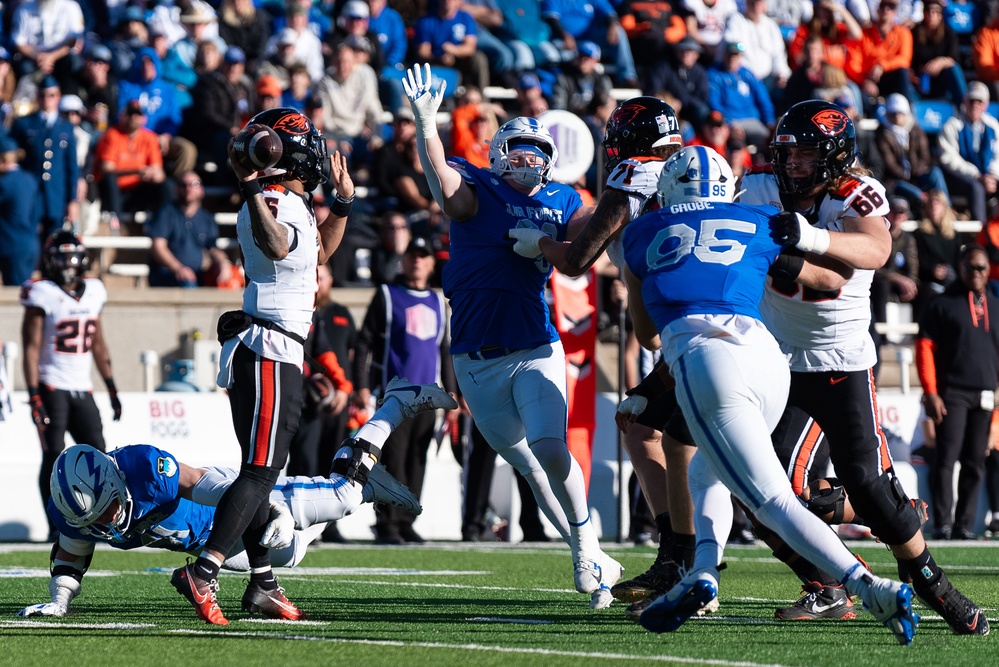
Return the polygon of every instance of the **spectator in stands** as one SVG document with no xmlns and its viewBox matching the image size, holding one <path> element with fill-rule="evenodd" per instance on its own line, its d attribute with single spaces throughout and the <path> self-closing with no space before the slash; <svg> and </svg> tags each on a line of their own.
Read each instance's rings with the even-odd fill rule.
<svg viewBox="0 0 999 667">
<path fill-rule="evenodd" d="M 943 20 L 943 6 L 946 0 L 926 0 L 923 4 L 923 20 L 913 28 L 913 47 L 912 70 L 914 76 L 918 78 L 918 92 L 922 97 L 932 99 L 947 98 L 958 108 L 963 101 L 968 88 L 960 63 L 960 49 L 957 35 Z"/>
<path fill-rule="evenodd" d="M 535 73 L 527 72 L 520 77 L 517 90 L 517 104 L 519 108 L 519 115 L 536 117 L 548 110 L 548 102 L 544 96 L 542 86 L 539 78 Z"/>
<path fill-rule="evenodd" d="M 7 132 L 14 118 L 14 108 L 12 103 L 17 84 L 17 78 L 11 65 L 11 55 L 4 47 L 0 45 L 0 134 Z"/>
<path fill-rule="evenodd" d="M 700 145 L 710 147 L 721 155 L 725 156 L 732 168 L 737 179 L 752 165 L 752 157 L 748 150 L 744 133 L 729 126 L 721 112 L 717 111 L 711 111 L 694 138 L 690 141 L 688 145 Z"/>
<path fill-rule="evenodd" d="M 287 26 L 272 37 L 265 51 L 272 63 L 284 68 L 288 67 L 294 62 L 301 62 L 305 64 L 314 83 L 318 83 L 323 77 L 325 67 L 324 63 L 322 42 L 309 25 L 308 15 L 299 5 L 290 5 L 286 12 Z M 277 67 L 278 71 L 261 71 L 261 73 L 277 74 L 282 80 L 282 85 L 287 85 L 287 81 L 281 76 L 281 71 Z"/>
<path fill-rule="evenodd" d="M 979 80 L 986 83 L 991 89 L 994 96 L 999 100 L 999 4 L 993 2 L 983 26 L 974 35 L 972 42 L 972 60 L 976 75 Z"/>
<path fill-rule="evenodd" d="M 426 14 L 417 21 L 414 40 L 416 57 L 418 61 L 453 69 L 460 73 L 462 82 L 482 89 L 489 85 L 489 63 L 484 53 L 477 51 L 477 26 L 473 17 L 460 9 L 463 0 L 439 0 L 436 13 Z"/>
<path fill-rule="evenodd" d="M 876 20 L 864 30 L 861 42 L 862 64 L 859 71 L 853 77 L 853 81 L 859 85 L 865 97 L 865 110 L 873 110 L 879 97 L 884 98 L 893 93 L 900 93 L 907 99 L 914 99 L 915 93 L 910 77 L 912 71 L 913 43 L 912 33 L 909 28 L 894 22 L 899 0 L 882 0 L 878 8 Z"/>
<path fill-rule="evenodd" d="M 387 0 L 369 0 L 369 27 L 383 55 L 383 68 L 379 73 L 379 93 L 383 106 L 390 109 L 403 106 L 404 102 L 401 80 L 405 73 L 405 62 L 407 46 L 406 27 L 399 13 L 394 9 L 387 6 Z"/>
<path fill-rule="evenodd" d="M 118 214 L 137 211 L 156 211 L 164 200 L 165 174 L 159 140 L 156 134 L 145 127 L 147 117 L 145 108 L 140 100 L 132 100 L 126 104 L 117 125 L 110 127 L 99 140 L 95 149 L 95 176 L 105 210 Z"/>
<path fill-rule="evenodd" d="M 820 0 L 814 6 L 814 13 L 810 20 L 800 25 L 788 49 L 791 67 L 799 67 L 804 59 L 804 45 L 809 36 L 816 35 L 822 37 L 824 46 L 823 61 L 843 70 L 852 77 L 854 71 L 859 70 L 862 59 L 860 44 L 864 30 L 853 16 L 834 0 Z"/>
<path fill-rule="evenodd" d="M 116 77 L 123 78 L 132 69 L 137 51 L 149 45 L 149 35 L 145 20 L 145 13 L 142 8 L 134 5 L 126 8 L 120 20 L 115 29 L 114 37 L 107 43 L 112 55 L 112 70 Z"/>
<path fill-rule="evenodd" d="M 199 45 L 203 42 L 210 41 L 215 43 L 220 53 L 224 53 L 227 45 L 223 39 L 218 36 L 217 17 L 215 12 L 209 4 L 200 0 L 192 0 L 188 6 L 180 13 L 179 20 L 185 29 L 185 36 L 176 42 L 173 46 L 181 60 L 187 66 L 193 69 Z"/>
<path fill-rule="evenodd" d="M 968 90 L 961 112 L 946 120 L 939 135 L 940 162 L 951 195 L 966 198 L 972 220 L 984 221 L 991 217 L 988 202 L 996 197 L 999 174 L 999 121 L 986 111 L 990 99 L 988 87 L 982 82 L 974 81 L 969 83 Z"/>
<path fill-rule="evenodd" d="M 679 0 L 624 0 L 617 5 L 621 23 L 627 35 L 637 65 L 652 68 L 665 61 L 674 62 L 673 46 L 686 37 L 687 28 Z"/>
<path fill-rule="evenodd" d="M 152 239 L 150 255 L 150 269 L 148 281 L 150 287 L 195 287 L 208 284 L 199 278 L 203 275 L 203 267 L 211 266 L 214 272 L 226 282 L 233 268 L 224 252 L 216 247 L 219 232 L 213 214 L 203 208 L 204 190 L 199 176 L 193 172 L 187 172 L 178 179 L 175 200 L 163 206 L 145 226 L 144 233 Z"/>
<path fill-rule="evenodd" d="M 194 103 L 186 120 L 186 135 L 198 146 L 203 160 L 211 161 L 218 165 L 226 164 L 228 142 L 245 124 L 255 106 L 253 81 L 245 74 L 245 56 L 240 47 L 228 47 L 219 70 L 200 77 L 193 92 Z"/>
<path fill-rule="evenodd" d="M 37 72 L 41 75 L 53 75 L 60 84 L 66 84 L 73 75 L 72 53 L 78 52 L 84 31 L 84 22 L 80 5 L 74 0 L 28 0 L 14 5 L 13 15 L 10 26 L 10 43 L 14 52 L 14 69 L 18 78 Z"/>
<path fill-rule="evenodd" d="M 875 323 L 885 323 L 887 319 L 887 306 L 888 302 L 911 303 L 917 298 L 919 287 L 919 264 L 917 244 L 914 235 L 903 229 L 903 224 L 912 217 L 909 202 L 903 197 L 890 197 L 889 202 L 890 209 L 887 216 L 892 242 L 891 252 L 884 266 L 876 271 L 872 279 L 871 294 L 872 317 Z M 875 330 L 873 337 L 879 348 L 881 344 L 881 337 Z"/>
<path fill-rule="evenodd" d="M 687 12 L 686 18 L 687 34 L 701 45 L 704 51 L 702 63 L 713 63 L 721 58 L 721 51 L 724 46 L 724 33 L 726 25 L 732 16 L 739 13 L 739 8 L 734 0 L 683 0 L 683 5 Z"/>
<path fill-rule="evenodd" d="M 193 69 L 183 61 L 175 48 L 169 46 L 169 42 L 165 33 L 160 28 L 150 28 L 149 37 L 149 45 L 160 59 L 160 65 L 158 69 L 158 75 L 165 82 L 174 85 L 176 106 L 182 112 L 192 103 L 191 92 L 196 82 L 198 74 L 199 58 L 203 50 L 209 45 L 213 48 L 217 48 L 214 42 L 205 41 L 200 44 Z"/>
<path fill-rule="evenodd" d="M 296 52 L 296 33 L 291 28 L 286 29 L 272 37 L 266 50 L 266 58 L 261 62 L 258 72 L 259 76 L 272 76 L 276 78 L 283 90 L 290 84 L 290 68 L 299 63 L 306 64 L 304 59 L 298 59 Z M 320 70 L 322 70 L 322 55 L 320 51 Z M 310 68 L 309 72 L 310 78 L 314 75 Z M 314 84 L 320 79 L 313 79 Z"/>
<path fill-rule="evenodd" d="M 310 29 L 322 42 L 328 38 L 333 28 L 333 15 L 332 2 L 314 2 L 314 0 L 284 0 L 284 7 L 283 16 L 280 6 L 280 2 L 265 2 L 265 7 L 269 4 L 273 7 L 270 11 L 275 16 L 272 26 L 273 32 L 280 32 L 288 24 L 289 10 L 294 9 L 298 13 L 305 15 Z M 342 3 L 335 3 L 342 11 Z"/>
<path fill-rule="evenodd" d="M 436 203 L 416 151 L 416 136 L 415 125 L 411 110 L 401 106 L 396 113 L 393 126 L 394 134 L 392 141 L 381 148 L 376 158 L 373 179 L 382 195 L 395 198 L 391 206 L 409 216 L 417 212 L 430 211 L 435 215 L 441 215 L 441 209 Z"/>
<path fill-rule="evenodd" d="M 937 188 L 949 196 L 943 173 L 938 165 L 934 164 L 927 135 L 912 116 L 909 103 L 901 94 L 893 93 L 887 99 L 885 105 L 886 122 L 880 124 L 875 133 L 877 147 L 884 164 L 884 173 L 881 180 L 887 191 L 901 196 L 908 200 L 919 216 L 922 212 L 925 193 Z"/>
<path fill-rule="evenodd" d="M 256 97 L 257 105 L 254 113 L 278 107 L 283 106 L 282 101 L 283 92 L 280 84 L 277 78 L 272 75 L 264 75 L 257 80 L 256 87 Z M 304 101 L 301 109 L 304 113 Z"/>
<path fill-rule="evenodd" d="M 591 101 L 586 113 L 582 118 L 590 131 L 595 149 L 595 158 L 586 175 L 587 189 L 593 192 L 598 190 L 598 183 L 606 182 L 605 161 L 605 152 L 603 148 L 603 141 L 605 136 L 607 123 L 617 104 L 617 100 L 609 94 L 597 94 Z"/>
<path fill-rule="evenodd" d="M 709 102 L 710 89 L 707 72 L 698 61 L 703 51 L 700 43 L 688 36 L 675 45 L 677 55 L 675 64 L 669 60 L 664 60 L 651 71 L 646 89 L 661 97 L 664 92 L 676 99 L 680 108 L 676 111 L 682 117 L 696 126 L 701 125 L 710 111 Z"/>
<path fill-rule="evenodd" d="M 720 65 L 708 69 L 709 87 L 709 105 L 711 109 L 720 111 L 732 126 L 740 128 L 745 134 L 747 142 L 762 150 L 766 149 L 775 120 L 773 105 L 764 85 L 742 64 L 745 47 L 742 43 L 727 43 L 724 48 Z"/>
<path fill-rule="evenodd" d="M 489 141 L 499 125 L 497 117 L 505 117 L 506 113 L 501 106 L 484 101 L 481 91 L 472 86 L 464 87 L 464 92 L 456 99 L 457 103 L 451 115 L 452 127 L 452 156 L 464 158 L 475 166 L 486 168 L 489 164 L 488 156 Z"/>
<path fill-rule="evenodd" d="M 406 216 L 397 211 L 389 211 L 382 216 L 378 223 L 379 245 L 372 250 L 370 265 L 372 282 L 377 286 L 392 283 L 401 272 L 403 255 L 412 239 L 411 231 Z"/>
<path fill-rule="evenodd" d="M 68 121 L 60 117 L 58 110 L 61 94 L 57 81 L 51 76 L 46 76 L 38 86 L 38 111 L 15 120 L 10 135 L 24 152 L 22 167 L 39 181 L 41 202 L 38 216 L 44 238 L 63 227 L 64 221 L 77 221 L 78 211 L 77 193 L 79 175 L 74 128 Z"/>
<path fill-rule="evenodd" d="M 976 236 L 975 242 L 983 247 L 986 251 L 990 263 L 989 284 L 989 288 L 993 295 L 999 297 L 999 217 L 994 216 L 985 224 Z M 999 504 L 995 507 L 999 511 Z"/>
<path fill-rule="evenodd" d="M 503 25 L 494 32 L 503 42 L 518 50 L 521 43 L 530 50 L 534 63 L 528 70 L 561 62 L 561 55 L 558 48 L 551 42 L 551 28 L 541 17 L 541 4 L 536 0 L 496 0 L 503 15 Z"/>
<path fill-rule="evenodd" d="M 96 143 L 97 134 L 89 132 L 82 124 L 87 111 L 85 105 L 77 95 L 63 95 L 58 106 L 60 115 L 73 125 L 77 148 L 76 157 L 81 177 L 78 181 L 78 191 L 80 183 L 85 183 L 86 169 L 93 144 Z M 82 201 L 83 192 L 78 192 L 77 200 Z"/>
<path fill-rule="evenodd" d="M 83 66 L 66 90 L 67 94 L 75 94 L 81 99 L 90 111 L 89 117 L 95 130 L 102 132 L 116 119 L 118 108 L 118 85 L 117 78 L 111 75 L 111 66 L 112 54 L 104 44 L 95 43 L 84 52 Z"/>
<path fill-rule="evenodd" d="M 178 135 L 181 126 L 182 114 L 176 98 L 176 87 L 160 76 L 161 62 L 155 50 L 146 46 L 137 53 L 133 68 L 127 77 L 119 83 L 117 116 L 130 102 L 139 101 L 147 114 L 145 127 L 157 135 L 160 145 L 160 151 L 171 175 L 176 177 L 194 168 L 198 158 L 198 149 L 194 143 Z"/>
<path fill-rule="evenodd" d="M 961 252 L 958 268 L 959 277 L 949 289 L 929 302 L 921 319 L 915 347 L 917 368 L 924 393 L 922 403 L 927 415 L 936 425 L 936 456 L 930 471 L 931 507 L 935 539 L 976 539 L 976 520 L 986 456 L 989 450 L 989 430 L 995 405 L 994 392 L 999 371 L 999 301 L 986 290 L 989 263 L 986 252 L 980 246 L 970 245 Z M 956 508 L 953 495 L 954 466 L 959 460 L 961 468 L 958 478 Z"/>
<path fill-rule="evenodd" d="M 798 0 L 769 0 L 767 7 L 767 13 L 780 27 L 784 41 L 787 45 L 792 41 L 802 23 L 806 23 L 814 11 L 811 3 L 803 3 Z"/>
<path fill-rule="evenodd" d="M 917 243 L 919 275 L 919 292 L 914 306 L 917 321 L 931 297 L 944 291 L 957 277 L 956 267 L 962 242 L 954 227 L 956 216 L 946 195 L 940 191 L 931 191 L 928 195 L 925 213 L 914 235 Z"/>
<path fill-rule="evenodd" d="M 578 42 L 586 40 L 594 42 L 609 55 L 615 67 L 614 78 L 621 86 L 631 88 L 638 87 L 638 79 L 630 43 L 614 8 L 608 0 L 542 0 L 541 5 L 542 18 L 549 24 L 557 46 L 560 40 L 563 51 L 562 60 L 568 60 L 576 54 Z"/>
<path fill-rule="evenodd" d="M 731 16 L 726 26 L 724 40 L 729 43 L 742 43 L 747 47 L 743 58 L 745 66 L 765 85 L 775 106 L 780 106 L 780 102 L 791 73 L 788 63 L 788 55 L 780 28 L 774 20 L 766 14 L 767 0 L 746 0 L 745 14 L 737 13 Z"/>
<path fill-rule="evenodd" d="M 517 73 L 535 69 L 535 60 L 533 54 L 527 45 L 517 40 L 507 42 L 495 34 L 503 25 L 504 21 L 503 13 L 496 0 L 464 0 L 460 4 L 460 9 L 470 15 L 476 21 L 477 39 L 477 48 L 486 56 L 491 76 L 495 76 L 494 80 L 507 87 L 514 87 L 516 83 Z"/>
<path fill-rule="evenodd" d="M 280 94 L 280 106 L 293 108 L 301 112 L 304 111 L 305 101 L 313 95 L 313 87 L 307 68 L 301 63 L 296 63 L 289 71 L 289 86 Z"/>
<path fill-rule="evenodd" d="M 38 181 L 33 175 L 21 169 L 18 160 L 20 150 L 16 142 L 10 137 L 0 135 L 0 280 L 0 284 L 7 286 L 18 286 L 30 279 L 40 254 L 40 242 L 38 232 Z"/>
<path fill-rule="evenodd" d="M 367 52 L 369 44 L 365 38 L 351 35 L 338 45 L 329 73 L 318 85 L 316 96 L 321 100 L 325 116 L 324 128 L 335 133 L 338 147 L 342 154 L 347 155 L 356 169 L 361 165 L 369 165 L 371 153 L 381 145 L 381 118 L 383 111 L 377 92 L 377 76 L 370 66 L 362 62 L 363 54 Z"/>
<path fill-rule="evenodd" d="M 824 38 L 818 34 L 812 34 L 804 41 L 803 56 L 801 62 L 794 70 L 789 78 L 782 104 L 784 110 L 799 102 L 817 98 L 817 91 L 827 85 L 827 70 L 835 67 L 825 61 L 825 49 Z"/>
<path fill-rule="evenodd" d="M 595 42 L 583 41 L 577 44 L 577 54 L 573 61 L 563 66 L 553 90 L 552 107 L 567 110 L 578 115 L 583 115 L 593 96 L 600 91 L 609 92 L 614 88 L 609 76 L 604 73 L 600 64 L 601 50 Z"/>
<path fill-rule="evenodd" d="M 367 62 L 377 74 L 383 70 L 385 58 L 377 33 L 370 26 L 370 10 L 368 4 L 363 0 L 349 0 L 344 3 L 336 22 L 336 26 L 329 34 L 327 40 L 330 52 L 334 52 L 338 46 L 347 36 L 354 35 L 365 38 L 370 45 Z"/>
<path fill-rule="evenodd" d="M 202 77 L 217 71 L 221 66 L 223 58 L 223 54 L 215 42 L 205 40 L 199 43 L 197 48 L 194 65 L 194 72 L 196 77 Z"/>
<path fill-rule="evenodd" d="M 222 0 L 218 13 L 219 19 L 218 27 L 220 36 L 227 45 L 240 47 L 247 57 L 248 71 L 255 72 L 260 61 L 263 57 L 266 44 L 271 35 L 270 16 L 262 9 L 257 9 L 252 0 Z"/>
</svg>

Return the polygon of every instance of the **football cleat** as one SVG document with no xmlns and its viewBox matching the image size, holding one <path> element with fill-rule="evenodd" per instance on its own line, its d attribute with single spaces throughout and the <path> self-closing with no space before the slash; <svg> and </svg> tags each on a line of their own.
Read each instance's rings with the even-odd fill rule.
<svg viewBox="0 0 999 667">
<path fill-rule="evenodd" d="M 210 624 L 219 625 L 228 625 L 228 621 L 224 616 L 217 602 L 216 594 L 218 590 L 217 580 L 206 581 L 193 574 L 191 564 L 189 563 L 183 567 L 176 569 L 172 574 L 171 583 L 179 593 L 183 596 L 193 605 L 198 617 Z"/>
<path fill-rule="evenodd" d="M 861 578 L 860 596 L 864 602 L 864 608 L 869 610 L 884 625 L 891 630 L 901 645 L 908 645 L 912 643 L 920 618 L 912 609 L 913 590 L 910 585 L 874 576 L 866 572 Z"/>
<path fill-rule="evenodd" d="M 612 587 L 620 578 L 623 572 L 623 567 L 615 560 L 601 551 L 597 558 L 590 558 L 581 554 L 579 558 L 574 561 L 574 581 L 576 590 L 581 593 L 591 594 L 599 590 L 602 585 L 608 588 Z"/>
<path fill-rule="evenodd" d="M 986 616 L 973 602 L 961 593 L 950 583 L 945 574 L 941 575 L 931 587 L 929 593 L 925 590 L 920 590 L 919 598 L 922 602 L 935 611 L 946 621 L 954 633 L 960 635 L 987 635 L 990 630 Z"/>
<path fill-rule="evenodd" d="M 648 571 L 642 573 L 631 579 L 619 582 L 611 588 L 612 595 L 617 599 L 623 601 L 636 601 L 644 599 L 657 593 L 664 593 L 678 583 L 682 576 L 679 565 L 668 556 L 658 555 Z"/>
<path fill-rule="evenodd" d="M 849 596 L 842 586 L 824 586 L 818 582 L 811 582 L 803 587 L 802 591 L 804 595 L 791 606 L 775 609 L 775 618 L 781 620 L 798 620 L 837 619 L 848 620 L 856 618 L 855 608 Z"/>
<path fill-rule="evenodd" d="M 719 574 L 717 568 L 702 568 L 688 573 L 671 589 L 664 595 L 657 598 L 642 611 L 637 621 L 647 630 L 658 633 L 675 631 L 693 615 L 717 598 Z"/>
<path fill-rule="evenodd" d="M 368 480 L 362 490 L 362 502 L 382 503 L 401 508 L 414 515 L 420 515 L 423 511 L 418 499 L 406 486 L 391 475 L 381 463 L 374 465 L 368 475 Z"/>
<path fill-rule="evenodd" d="M 404 378 L 396 377 L 386 386 L 385 391 L 379 403 L 381 405 L 390 398 L 395 398 L 401 405 L 403 414 L 407 418 L 413 418 L 416 414 L 435 409 L 453 410 L 458 408 L 457 400 L 436 384 L 413 384 Z"/>
<path fill-rule="evenodd" d="M 242 598 L 242 610 L 251 613 L 258 613 L 268 618 L 297 621 L 306 619 L 306 615 L 287 599 L 284 593 L 284 589 L 280 587 L 269 590 L 263 588 L 257 583 L 250 581 Z"/>
</svg>

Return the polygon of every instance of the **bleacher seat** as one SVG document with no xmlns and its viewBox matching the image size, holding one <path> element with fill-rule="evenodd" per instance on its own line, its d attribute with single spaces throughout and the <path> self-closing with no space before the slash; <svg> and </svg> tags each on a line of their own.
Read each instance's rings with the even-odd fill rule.
<svg viewBox="0 0 999 667">
<path fill-rule="evenodd" d="M 945 100 L 918 100 L 912 102 L 912 112 L 915 120 L 927 134 L 937 134 L 942 129 L 944 122 L 956 113 L 955 107 L 949 102 Z"/>
</svg>

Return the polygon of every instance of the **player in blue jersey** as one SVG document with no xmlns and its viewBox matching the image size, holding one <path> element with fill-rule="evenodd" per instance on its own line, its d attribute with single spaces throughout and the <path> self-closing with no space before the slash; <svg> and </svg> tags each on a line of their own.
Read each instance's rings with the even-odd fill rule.
<svg viewBox="0 0 999 667">
<path fill-rule="evenodd" d="M 63 616 L 80 589 L 82 577 L 88 569 L 97 541 L 125 550 L 143 546 L 199 554 L 207 541 L 214 524 L 216 505 L 238 475 L 238 469 L 192 467 L 177 461 L 170 453 L 146 444 L 122 447 L 106 455 L 85 444 L 66 449 L 56 461 L 50 484 L 53 493 L 46 511 L 60 533 L 52 554 L 51 602 L 29 606 L 18 615 Z M 416 497 L 379 464 L 374 466 L 363 484 L 354 476 L 331 473 L 329 477 L 280 477 L 270 495 L 270 519 L 261 539 L 277 566 L 292 567 L 301 561 L 309 544 L 321 533 L 326 523 L 353 513 L 362 502 L 384 502 L 418 513 L 422 511 Z M 367 450 L 356 444 L 359 439 L 380 447 L 394 428 L 418 412 L 440 408 L 455 409 L 458 403 L 437 385 L 413 385 L 395 381 L 389 384 L 384 403 L 353 439 L 346 440 L 336 458 L 354 462 Z M 223 568 L 238 571 L 250 571 L 250 562 L 243 544 L 239 541 L 224 559 Z M 285 618 L 287 610 L 244 596 L 243 609 L 273 618 Z"/>
<path fill-rule="evenodd" d="M 565 354 L 543 296 L 551 265 L 542 258 L 526 258 L 515 253 L 507 232 L 515 228 L 538 229 L 560 241 L 573 236 L 590 214 L 573 188 L 549 181 L 558 152 L 549 131 L 534 118 L 519 117 L 505 123 L 491 139 L 488 170 L 459 159 L 446 160 L 435 118 L 445 87 L 432 88 L 430 65 L 415 65 L 402 80 L 416 119 L 418 154 L 435 199 L 450 219 L 450 259 L 443 271 L 443 288 L 451 307 L 451 351 L 458 383 L 475 422 L 490 445 L 527 479 L 543 511 L 572 549 L 576 590 L 593 595 L 593 605 L 602 604 L 600 590 L 608 590 L 621 576 L 622 566 L 603 552 L 589 516 L 582 470 L 569 453 L 566 442 L 567 414 Z"/>
<path fill-rule="evenodd" d="M 782 249 L 770 236 L 770 216 L 778 213 L 774 207 L 751 207 L 733 203 L 736 181 L 729 165 L 713 149 L 698 146 L 683 149 L 668 160 L 661 174 L 658 197 L 661 208 L 632 222 L 623 235 L 626 269 L 636 334 L 647 348 L 659 347 L 676 383 L 676 394 L 698 449 L 690 468 L 690 485 L 695 504 L 696 550 L 694 564 L 679 583 L 645 609 L 638 622 L 654 632 L 674 631 L 707 602 L 717 596 L 721 558 L 732 520 L 729 490 L 791 546 L 837 576 L 849 592 L 862 597 L 866 605 L 905 645 L 911 642 L 919 619 L 911 609 L 912 589 L 907 585 L 873 576 L 838 539 L 829 527 L 801 504 L 779 462 L 768 435 L 784 413 L 791 377 L 777 342 L 762 323 L 759 308 L 767 273 Z"/>
</svg>

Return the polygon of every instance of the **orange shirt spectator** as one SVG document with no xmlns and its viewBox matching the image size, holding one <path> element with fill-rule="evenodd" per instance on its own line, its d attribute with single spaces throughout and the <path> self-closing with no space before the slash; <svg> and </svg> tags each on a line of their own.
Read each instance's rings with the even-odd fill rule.
<svg viewBox="0 0 999 667">
<path fill-rule="evenodd" d="M 872 79 L 876 84 L 880 79 L 882 74 L 902 70 L 907 70 L 912 66 L 913 46 L 913 37 L 910 29 L 894 22 L 894 15 L 897 5 L 889 0 L 885 0 L 881 4 L 878 13 L 878 20 L 864 30 L 861 45 L 863 61 L 859 72 L 847 68 L 847 73 L 855 83 L 861 84 L 866 79 Z"/>
<path fill-rule="evenodd" d="M 475 166 L 485 168 L 489 167 L 488 153 L 489 149 L 488 139 L 492 138 L 488 120 L 480 111 L 477 104 L 467 104 L 455 108 L 452 114 L 452 155 L 462 157 Z"/>
<path fill-rule="evenodd" d="M 822 36 L 824 47 L 824 62 L 849 72 L 850 68 L 859 69 L 862 61 L 861 42 L 863 34 L 862 28 L 847 10 L 834 4 L 829 0 L 815 4 L 814 14 L 811 20 L 800 25 L 788 49 L 788 54 L 792 70 L 801 65 L 804 59 L 805 42 L 811 35 L 816 34 Z"/>
<path fill-rule="evenodd" d="M 981 28 L 972 42 L 972 59 L 976 74 L 978 79 L 994 86 L 999 80 L 999 13 L 989 23 Z"/>
<path fill-rule="evenodd" d="M 144 180 L 143 172 L 162 170 L 163 160 L 158 138 L 155 133 L 141 126 L 133 128 L 124 122 L 109 128 L 96 144 L 96 158 L 95 175 L 99 182 L 108 171 L 118 173 L 117 181 L 119 189 L 126 190 L 136 187 Z M 134 113 L 127 108 L 123 115 L 130 115 Z"/>
</svg>

